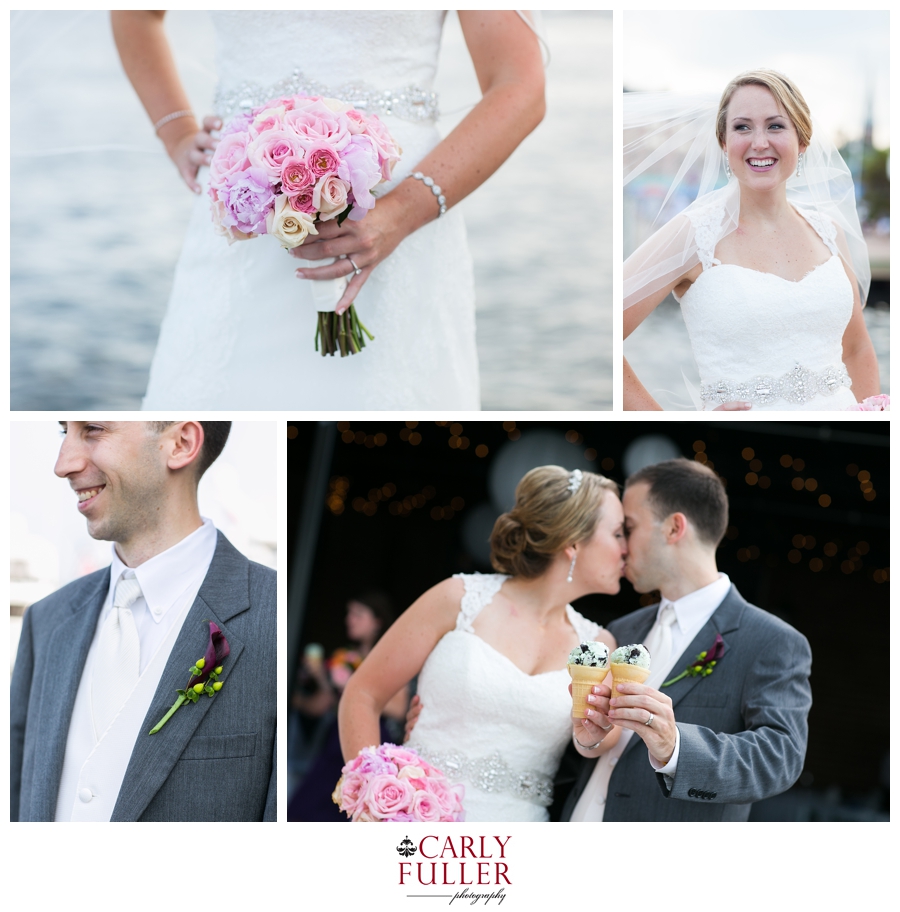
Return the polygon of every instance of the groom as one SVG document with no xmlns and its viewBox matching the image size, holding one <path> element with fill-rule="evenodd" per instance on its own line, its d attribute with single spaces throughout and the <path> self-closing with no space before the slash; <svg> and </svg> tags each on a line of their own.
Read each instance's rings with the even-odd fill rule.
<svg viewBox="0 0 900 912">
<path fill-rule="evenodd" d="M 609 624 L 618 644 L 646 643 L 652 657 L 652 676 L 643 684 L 620 684 L 611 696 L 607 686 L 595 687 L 592 698 L 598 732 L 614 722 L 624 730 L 618 744 L 597 760 L 580 760 L 581 769 L 562 811 L 563 821 L 747 821 L 752 803 L 785 791 L 799 778 L 804 762 L 811 694 L 808 678 L 812 659 L 807 639 L 785 623 L 745 601 L 724 574 L 717 572 L 715 553 L 729 520 L 724 485 L 711 469 L 682 458 L 644 468 L 627 479 L 623 502 L 629 551 L 625 573 L 638 592 L 661 591 L 662 603 L 636 611 Z M 708 674 L 686 675 L 668 687 L 661 686 L 697 663 L 699 653 L 706 652 Z"/>
<path fill-rule="evenodd" d="M 26 610 L 11 687 L 11 820 L 36 821 L 200 821 L 275 820 L 276 601 L 275 572 L 247 560 L 198 512 L 197 487 L 202 475 L 224 449 L 231 422 L 98 422 L 60 422 L 65 435 L 54 472 L 69 481 L 92 538 L 113 541 L 111 566 L 69 584 Z M 176 700 L 176 690 L 186 687 L 192 665 L 206 652 L 213 624 L 222 630 L 231 651 L 221 662 L 220 691 L 183 704 L 156 734 L 148 734 Z"/>
</svg>

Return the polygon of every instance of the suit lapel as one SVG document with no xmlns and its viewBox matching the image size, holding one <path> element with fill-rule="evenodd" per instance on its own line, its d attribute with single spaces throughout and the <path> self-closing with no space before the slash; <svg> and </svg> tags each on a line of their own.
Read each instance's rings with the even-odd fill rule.
<svg viewBox="0 0 900 912">
<path fill-rule="evenodd" d="M 177 690 L 184 687 L 189 677 L 189 669 L 206 650 L 209 633 L 209 621 L 216 623 L 222 630 L 230 646 L 230 653 L 224 664 L 221 680 L 225 686 L 221 694 L 227 694 L 227 682 L 244 648 L 244 644 L 228 627 L 228 621 L 249 608 L 249 562 L 219 533 L 215 555 L 197 597 L 184 621 L 137 739 L 121 787 L 111 820 L 138 820 L 163 785 L 204 717 L 222 696 L 211 698 L 203 696 L 194 704 L 185 703 L 155 736 L 148 733 L 177 699 Z"/>
<path fill-rule="evenodd" d="M 35 781 L 33 801 L 37 820 L 54 820 L 55 812 L 71 717 L 80 682 L 99 616 L 109 588 L 109 570 L 107 569 L 83 597 L 71 606 L 71 613 L 54 630 L 49 643 L 49 654 L 58 658 L 58 664 L 54 666 L 52 679 L 45 680 L 42 686 L 57 692 L 49 698 L 40 700 L 42 709 L 38 729 L 45 751 Z"/>
<path fill-rule="evenodd" d="M 732 585 L 725 598 L 687 647 L 673 666 L 669 679 L 675 678 L 695 660 L 699 653 L 710 648 L 713 644 L 717 633 L 723 636 L 724 646 L 723 661 L 729 650 L 729 644 L 726 634 L 738 629 L 743 609 L 747 604 Z M 683 698 L 702 680 L 701 676 L 687 676 L 678 682 L 660 690 L 672 699 L 674 709 Z M 622 755 L 627 754 L 642 739 L 632 736 Z M 716 687 L 715 681 L 709 680 L 704 687 Z M 645 637 L 649 632 L 652 623 L 642 632 Z"/>
</svg>

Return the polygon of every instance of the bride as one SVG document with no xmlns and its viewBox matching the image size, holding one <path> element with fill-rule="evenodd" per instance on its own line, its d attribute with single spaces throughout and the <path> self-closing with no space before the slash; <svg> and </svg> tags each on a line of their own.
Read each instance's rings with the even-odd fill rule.
<svg viewBox="0 0 900 912">
<path fill-rule="evenodd" d="M 464 784 L 466 821 L 546 821 L 552 800 L 553 778 L 570 737 L 583 757 L 598 757 L 616 743 L 621 730 L 594 710 L 594 719 L 572 720 L 566 665 L 569 652 L 582 641 L 599 640 L 615 649 L 613 636 L 575 611 L 568 602 L 589 593 L 618 593 L 626 551 L 622 508 L 615 483 L 599 475 L 546 465 L 529 471 L 517 486 L 515 507 L 497 519 L 491 538 L 492 559 L 497 575 L 459 574 L 429 589 L 392 625 L 348 683 L 339 707 L 340 737 L 345 761 L 379 740 L 379 715 L 391 697 L 417 675 L 422 707 L 410 745 L 452 781 Z"/>
<path fill-rule="evenodd" d="M 480 85 L 483 98 L 442 142 L 436 129 L 437 99 L 432 90 L 445 12 L 441 11 L 259 11 L 214 13 L 219 83 L 213 115 L 197 125 L 173 63 L 163 27 L 163 11 L 113 11 L 113 30 L 124 68 L 168 152 L 189 189 L 198 194 L 153 362 L 144 408 L 274 409 L 480 408 L 472 268 L 462 217 L 455 205 L 487 179 L 541 120 L 544 112 L 544 71 L 538 39 L 528 16 L 511 11 L 460 11 L 459 18 Z M 380 117 L 404 152 L 377 206 L 360 221 L 326 222 L 296 256 L 329 264 L 298 267 L 271 238 L 230 246 L 214 232 L 205 191 L 206 173 L 220 128 L 234 115 L 283 94 L 336 96 Z M 358 355 L 346 358 L 321 357 L 313 348 L 316 317 L 310 283 L 346 276 L 350 280 L 336 310 L 353 303 L 377 339 Z"/>
<path fill-rule="evenodd" d="M 626 183 L 660 160 L 675 146 L 693 139 L 693 146 L 681 165 L 676 184 L 700 155 L 704 156 L 700 197 L 642 244 L 625 262 L 624 337 L 628 337 L 671 291 L 680 304 L 702 380 L 696 407 L 702 410 L 844 410 L 879 392 L 878 365 L 861 311 L 870 284 L 867 253 L 855 208 L 852 179 L 837 150 L 814 131 L 809 109 L 799 90 L 786 76 L 762 68 L 739 75 L 726 86 L 717 107 L 700 102 L 679 120 L 671 101 L 659 96 L 625 95 L 625 129 L 643 128 L 645 140 L 626 145 Z M 624 361 L 624 407 L 631 410 L 657 410 L 661 408 Z M 723 188 L 706 193 L 718 177 L 720 160 L 728 182 Z M 648 131 L 654 118 L 666 124 Z"/>
</svg>

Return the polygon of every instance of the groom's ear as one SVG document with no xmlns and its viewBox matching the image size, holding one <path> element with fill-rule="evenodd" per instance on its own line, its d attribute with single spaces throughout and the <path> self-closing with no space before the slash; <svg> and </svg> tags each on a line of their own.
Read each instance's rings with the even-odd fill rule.
<svg viewBox="0 0 900 912">
<path fill-rule="evenodd" d="M 686 517 L 683 513 L 677 512 L 666 517 L 662 524 L 667 543 L 674 544 L 684 539 L 688 530 L 688 521 Z"/>
</svg>

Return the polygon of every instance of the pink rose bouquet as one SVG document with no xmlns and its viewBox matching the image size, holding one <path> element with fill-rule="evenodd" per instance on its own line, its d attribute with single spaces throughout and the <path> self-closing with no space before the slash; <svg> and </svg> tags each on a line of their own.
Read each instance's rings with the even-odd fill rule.
<svg viewBox="0 0 900 912">
<path fill-rule="evenodd" d="M 846 409 L 850 411 L 890 411 L 890 396 L 886 394 L 880 394 L 865 399 L 857 404 Z"/>
<path fill-rule="evenodd" d="M 332 795 L 333 802 L 355 822 L 456 822 L 464 820 L 462 801 L 464 790 L 463 785 L 451 786 L 441 772 L 423 759 L 413 750 L 386 743 L 376 747 L 365 747 L 357 756 L 343 767 L 341 777 Z"/>
<path fill-rule="evenodd" d="M 287 250 L 301 245 L 309 235 L 318 235 L 317 224 L 333 219 L 361 220 L 375 205 L 374 189 L 389 179 L 402 151 L 376 115 L 359 111 L 336 99 L 295 95 L 274 99 L 232 119 L 225 127 L 211 161 L 209 176 L 212 220 L 218 233 L 224 236 L 229 244 L 267 234 L 274 236 Z M 315 345 L 323 356 L 357 354 L 365 345 L 365 337 L 374 338 L 351 306 L 343 315 L 319 308 Z M 336 304 L 348 281 L 340 278 L 338 288 L 327 289 Z M 314 286 L 331 284 L 313 280 Z M 315 265 L 328 265 L 327 259 Z"/>
</svg>

